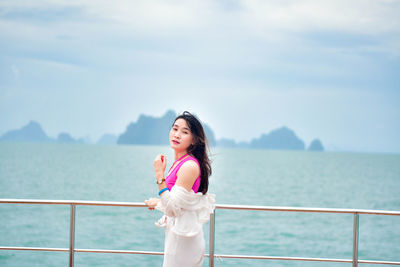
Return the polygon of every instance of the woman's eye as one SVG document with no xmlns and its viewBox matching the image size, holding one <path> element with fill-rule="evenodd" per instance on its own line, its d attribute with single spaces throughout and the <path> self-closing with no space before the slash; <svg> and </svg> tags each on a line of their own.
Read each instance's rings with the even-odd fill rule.
<svg viewBox="0 0 400 267">
<path fill-rule="evenodd" d="M 188 134 L 188 132 L 184 132 L 184 134 Z"/>
</svg>

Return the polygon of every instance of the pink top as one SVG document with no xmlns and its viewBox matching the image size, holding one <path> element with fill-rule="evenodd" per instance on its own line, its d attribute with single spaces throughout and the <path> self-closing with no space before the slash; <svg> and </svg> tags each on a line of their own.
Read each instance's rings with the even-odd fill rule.
<svg viewBox="0 0 400 267">
<path fill-rule="evenodd" d="M 199 167 L 199 171 L 200 171 L 199 175 L 195 181 L 193 185 L 192 190 L 196 193 L 197 193 L 200 185 L 201 179 L 201 172 L 200 165 L 196 158 L 189 156 L 185 158 L 172 170 L 172 171 L 166 178 L 166 185 L 170 191 L 175 184 L 177 179 L 177 173 L 184 162 L 191 160 L 195 161 Z"/>
</svg>

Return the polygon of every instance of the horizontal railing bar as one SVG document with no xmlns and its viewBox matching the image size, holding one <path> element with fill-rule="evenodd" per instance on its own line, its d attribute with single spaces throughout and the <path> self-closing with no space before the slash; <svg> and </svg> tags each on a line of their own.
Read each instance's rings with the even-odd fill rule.
<svg viewBox="0 0 400 267">
<path fill-rule="evenodd" d="M 143 251 L 125 250 L 112 250 L 94 249 L 75 249 L 75 252 L 80 252 L 99 253 L 111 253 L 130 254 L 136 254 L 155 255 L 164 255 L 164 253 L 163 252 L 147 251 Z"/>
<path fill-rule="evenodd" d="M 99 253 L 113 253 L 132 254 L 141 254 L 158 255 L 164 255 L 164 252 L 145 251 L 141 251 L 123 250 L 112 250 L 94 249 L 76 249 L 73 251 L 78 252 Z M 204 254 L 205 257 L 209 257 L 209 254 Z"/>
<path fill-rule="evenodd" d="M 164 255 L 164 253 L 162 252 L 146 251 L 123 250 L 114 250 L 94 249 L 74 249 L 74 252 L 79 252 L 100 253 L 112 253 L 133 254 L 140 254 L 159 255 Z M 69 248 L 56 248 L 36 247 L 0 247 L 0 250 L 16 250 L 37 251 L 54 251 L 69 252 Z"/>
<path fill-rule="evenodd" d="M 147 207 L 147 205 L 143 202 L 119 202 L 97 201 L 88 201 L 66 200 L 44 200 L 24 199 L 0 199 L 0 203 L 15 204 L 42 204 L 69 205 L 73 204 L 73 205 L 106 206 L 111 206 L 132 207 Z"/>
<path fill-rule="evenodd" d="M 56 248 L 38 247 L 2 247 L 4 246 L 0 247 L 0 250 L 19 250 L 36 251 L 56 251 L 65 252 L 69 252 L 69 249 L 67 248 Z"/>
<path fill-rule="evenodd" d="M 384 261 L 380 261 L 364 260 L 358 260 L 358 263 L 367 264 L 377 264 L 394 265 L 400 265 L 400 262 Z"/>
<path fill-rule="evenodd" d="M 304 212 L 327 213 L 343 213 L 352 214 L 357 213 L 362 214 L 385 215 L 391 215 L 400 216 L 400 211 L 373 210 L 357 209 L 345 209 L 323 208 L 315 208 L 293 207 L 265 206 L 232 205 L 224 204 L 215 204 L 215 209 L 248 210 L 274 211 L 291 212 Z M 107 206 L 135 207 L 147 207 L 145 203 L 141 202 L 119 202 L 97 201 L 88 201 L 66 200 L 45 200 L 23 199 L 0 199 L 0 203 L 17 204 L 53 204 L 66 205 L 70 204 L 79 205 Z"/>
<path fill-rule="evenodd" d="M 215 209 L 220 209 L 243 210 L 250 210 L 271 211 L 294 212 L 304 212 L 327 213 L 342 213 L 353 214 L 357 213 L 362 214 L 385 215 L 391 215 L 400 216 L 400 211 L 373 210 L 355 209 L 345 209 L 323 208 L 314 208 L 294 207 L 290 207 L 268 206 L 255 206 L 237 205 L 217 204 Z"/>
<path fill-rule="evenodd" d="M 303 261 L 308 261 L 329 262 L 337 262 L 350 263 L 353 261 L 350 259 L 340 259 L 320 258 L 315 258 L 295 257 L 275 256 L 266 256 L 246 255 L 231 255 L 215 254 L 215 258 L 225 258 L 246 259 L 252 259 L 273 260 L 282 260 Z"/>
<path fill-rule="evenodd" d="M 215 259 L 222 258 L 249 259 L 274 260 L 281 260 L 304 261 L 332 262 L 352 263 L 352 259 L 342 259 L 320 258 L 291 257 L 277 256 L 263 256 L 237 255 L 214 254 Z M 92 253 L 107 253 L 130 254 L 153 255 L 164 255 L 164 252 L 146 251 L 124 250 L 115 250 L 93 249 L 74 249 L 75 252 Z M 13 250 L 36 251 L 50 251 L 69 252 L 69 248 L 59 248 L 37 247 L 0 247 L 0 250 Z M 358 260 L 358 263 L 367 264 L 375 264 L 396 265 L 400 265 L 400 262 L 388 261 Z M 209 254 L 204 254 L 205 257 L 209 257 Z"/>
<path fill-rule="evenodd" d="M 309 261 L 330 262 L 337 262 L 352 263 L 352 259 L 341 259 L 319 258 L 315 258 L 295 257 L 273 256 L 260 256 L 238 255 L 229 255 L 215 254 L 215 258 L 226 258 L 247 259 L 255 259 L 276 260 L 283 260 L 304 261 Z M 388 261 L 382 261 L 362 260 L 358 260 L 358 263 L 367 264 L 377 264 L 396 265 L 400 265 L 400 262 Z"/>
</svg>

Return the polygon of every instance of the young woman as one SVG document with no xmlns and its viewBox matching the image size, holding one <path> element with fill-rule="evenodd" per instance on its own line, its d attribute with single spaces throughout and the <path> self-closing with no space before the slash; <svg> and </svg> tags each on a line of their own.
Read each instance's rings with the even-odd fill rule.
<svg viewBox="0 0 400 267">
<path fill-rule="evenodd" d="M 159 191 L 160 198 L 151 198 L 145 201 L 150 210 L 157 209 L 164 212 L 164 216 L 155 224 L 159 227 L 165 227 L 165 234 L 164 257 L 163 267 L 193 267 L 202 265 L 204 255 L 205 245 L 203 230 L 202 226 L 209 218 L 210 213 L 214 211 L 215 195 L 207 194 L 209 181 L 209 177 L 211 174 L 211 167 L 207 152 L 207 142 L 203 127 L 197 118 L 185 110 L 183 114 L 178 116 L 175 120 L 170 131 L 169 137 L 170 145 L 175 154 L 175 161 L 172 165 L 166 177 L 164 175 L 167 162 L 165 155 L 158 155 L 154 162 L 155 176 Z"/>
</svg>

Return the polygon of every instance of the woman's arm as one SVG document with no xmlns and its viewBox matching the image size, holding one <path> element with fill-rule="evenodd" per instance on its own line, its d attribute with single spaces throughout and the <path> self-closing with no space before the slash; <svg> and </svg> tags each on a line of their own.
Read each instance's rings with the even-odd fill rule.
<svg viewBox="0 0 400 267">
<path fill-rule="evenodd" d="M 193 161 L 189 160 L 182 165 L 177 173 L 177 180 L 175 185 L 180 186 L 184 188 L 189 192 L 191 191 L 192 187 L 200 172 L 198 165 Z M 166 215 L 172 217 L 180 216 L 181 212 L 181 206 L 177 198 L 173 192 L 166 191 L 161 194 L 161 205 L 164 207 Z"/>
<path fill-rule="evenodd" d="M 155 176 L 157 181 L 162 181 L 164 178 L 164 174 L 167 162 L 166 158 L 165 156 L 160 154 L 155 158 L 154 162 Z M 154 210 L 154 209 L 160 201 L 160 199 L 156 198 L 151 198 L 147 200 L 145 200 L 145 204 L 149 207 L 149 210 Z M 160 191 L 161 190 L 167 187 L 165 181 L 161 182 L 163 183 L 158 183 L 158 187 Z"/>
<path fill-rule="evenodd" d="M 189 192 L 190 192 L 192 188 L 195 181 L 199 175 L 200 171 L 199 167 L 195 161 L 189 160 L 182 165 L 177 173 L 177 178 L 176 185 L 180 186 L 184 188 Z M 148 205 L 150 209 L 154 209 L 160 201 L 165 210 L 166 215 L 172 217 L 179 216 L 181 212 L 181 208 L 179 204 L 179 200 L 175 197 L 173 193 L 172 193 L 167 190 L 161 194 L 161 200 L 156 198 L 152 198 L 144 202 Z M 162 189 L 162 186 L 159 186 L 159 189 Z"/>
<path fill-rule="evenodd" d="M 176 185 L 182 186 L 183 187 L 189 192 L 190 192 L 193 186 L 193 185 L 200 173 L 200 171 L 199 167 L 196 162 L 192 160 L 188 160 L 183 164 L 182 165 L 177 173 L 177 178 Z"/>
</svg>

